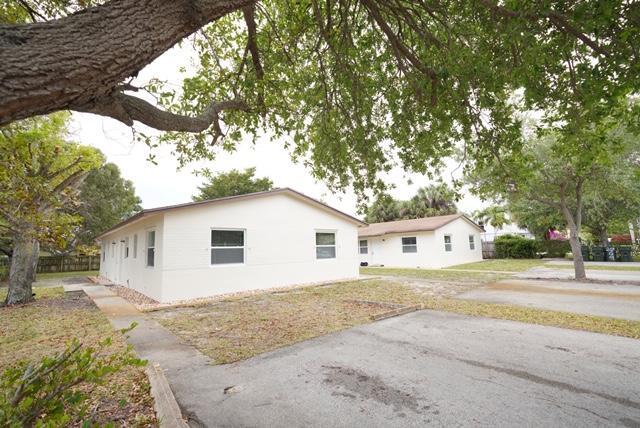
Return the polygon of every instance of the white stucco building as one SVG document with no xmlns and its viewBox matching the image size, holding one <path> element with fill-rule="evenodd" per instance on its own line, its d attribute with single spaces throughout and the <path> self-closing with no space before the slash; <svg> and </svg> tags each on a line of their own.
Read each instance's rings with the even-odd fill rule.
<svg viewBox="0 0 640 428">
<path fill-rule="evenodd" d="M 366 263 L 370 266 L 404 267 L 411 268 L 438 268 L 482 260 L 482 252 L 480 235 L 483 231 L 481 227 L 462 214 L 449 215 L 371 224 L 359 229 L 359 251 L 361 263 Z"/>
<path fill-rule="evenodd" d="M 357 278 L 359 266 L 358 251 L 358 227 L 366 225 L 361 221 L 291 189 L 285 188 L 270 191 L 145 210 L 100 235 L 101 253 L 101 275 L 115 283 L 130 287 L 161 302 L 190 299 L 234 292 L 343 279 Z"/>
</svg>

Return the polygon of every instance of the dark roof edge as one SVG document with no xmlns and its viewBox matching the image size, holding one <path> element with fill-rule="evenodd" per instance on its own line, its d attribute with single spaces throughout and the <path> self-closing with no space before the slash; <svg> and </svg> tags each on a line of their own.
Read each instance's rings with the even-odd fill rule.
<svg viewBox="0 0 640 428">
<path fill-rule="evenodd" d="M 215 199 L 178 204 L 146 209 L 119 223 L 99 234 L 95 239 L 100 239 L 106 235 L 147 216 L 152 214 L 190 207 L 230 201 L 236 201 L 271 195 L 281 193 L 290 193 L 307 202 L 315 204 L 335 214 L 343 217 L 362 226 L 366 226 L 366 223 L 350 215 L 330 206 L 325 203 L 288 187 L 283 187 L 265 191 L 233 196 L 224 197 Z"/>
<path fill-rule="evenodd" d="M 484 232 L 484 229 L 477 224 L 464 213 L 457 213 L 454 217 L 435 228 L 426 229 L 418 227 L 414 229 L 398 232 L 387 232 L 378 234 L 366 235 L 358 235 L 364 237 L 371 237 L 382 236 L 392 234 L 400 234 L 412 232 L 423 232 L 434 231 L 452 222 L 461 218 L 465 220 L 473 226 L 480 230 L 480 231 Z"/>
</svg>

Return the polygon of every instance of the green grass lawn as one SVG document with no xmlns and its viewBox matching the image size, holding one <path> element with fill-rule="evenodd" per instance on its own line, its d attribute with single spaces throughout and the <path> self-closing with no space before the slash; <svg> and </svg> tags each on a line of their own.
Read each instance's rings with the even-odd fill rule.
<svg viewBox="0 0 640 428">
<path fill-rule="evenodd" d="M 465 272 L 442 269 L 420 269 L 398 268 L 372 267 L 360 267 L 360 274 L 373 275 L 394 276 L 416 278 L 420 279 L 449 281 L 482 283 L 495 281 L 510 277 L 510 274 L 503 274 L 488 272 Z"/>
<path fill-rule="evenodd" d="M 126 344 L 122 335 L 114 330 L 105 316 L 85 295 L 66 295 L 61 287 L 54 288 L 35 288 L 36 300 L 28 304 L 0 308 L 0 373 L 20 361 L 36 361 L 45 356 L 51 356 L 63 350 L 68 342 L 77 337 L 86 346 L 94 346 L 107 337 L 112 337 L 113 342 L 109 349 L 115 351 L 124 349 Z M 90 395 L 90 406 L 95 426 L 125 426 L 138 427 L 157 426 L 148 379 L 142 367 L 126 367 L 122 370 L 110 375 L 105 379 L 105 383 L 98 386 L 86 384 L 78 386 L 86 393 Z M 82 421 L 73 421 L 68 426 L 83 426 Z M 0 299 L 4 299 L 6 290 L 0 290 Z M 0 394 L 5 393 L 0 388 Z"/>
<path fill-rule="evenodd" d="M 599 270 L 622 271 L 640 271 L 640 266 L 627 266 L 613 265 L 609 266 L 601 265 L 585 265 L 587 271 L 592 270 Z M 559 265 L 554 264 L 546 266 L 548 267 L 564 269 L 574 269 L 574 265 Z"/>
<path fill-rule="evenodd" d="M 97 276 L 99 273 L 99 271 L 79 271 L 75 272 L 64 272 L 44 273 L 40 273 L 36 275 L 37 281 L 43 280 L 56 279 L 60 279 L 69 277 L 90 276 Z"/>
<path fill-rule="evenodd" d="M 513 272 L 522 272 L 535 267 L 543 266 L 546 262 L 540 259 L 491 259 L 478 262 L 469 263 L 451 266 L 445 269 L 458 269 L 481 270 Z"/>
</svg>

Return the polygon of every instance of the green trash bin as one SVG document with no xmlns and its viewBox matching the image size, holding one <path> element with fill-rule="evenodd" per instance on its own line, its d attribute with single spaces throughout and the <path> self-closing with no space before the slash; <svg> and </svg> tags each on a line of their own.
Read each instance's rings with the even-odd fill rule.
<svg viewBox="0 0 640 428">
<path fill-rule="evenodd" d="M 602 246 L 593 246 L 592 249 L 593 261 L 606 261 L 606 248 Z"/>
<path fill-rule="evenodd" d="M 582 256 L 584 261 L 589 261 L 590 259 L 590 250 L 588 246 L 586 245 L 581 245 L 581 250 Z"/>
<path fill-rule="evenodd" d="M 628 246 L 620 246 L 622 247 L 618 247 L 618 249 L 617 253 L 621 262 L 631 262 L 632 260 L 632 248 Z"/>
</svg>

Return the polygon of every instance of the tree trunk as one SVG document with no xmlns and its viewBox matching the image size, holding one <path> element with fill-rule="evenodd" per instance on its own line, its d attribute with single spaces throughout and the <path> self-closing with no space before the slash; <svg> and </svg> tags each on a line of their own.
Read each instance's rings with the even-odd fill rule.
<svg viewBox="0 0 640 428">
<path fill-rule="evenodd" d="M 24 25 L 0 25 L 0 125 L 16 120 L 66 109 L 100 113 L 115 103 L 113 95 L 125 79 L 136 75 L 144 67 L 181 40 L 206 24 L 251 4 L 256 0 L 112 0 L 101 6 L 93 7 L 61 19 Z"/>
<path fill-rule="evenodd" d="M 31 234 L 23 233 L 25 234 L 17 234 L 14 238 L 14 246 L 10 269 L 9 280 L 9 288 L 5 303 L 8 305 L 27 303 L 33 299 L 32 284 L 35 279 L 35 274 L 37 266 L 39 254 L 39 243 L 37 239 L 33 238 Z"/>
<path fill-rule="evenodd" d="M 607 247 L 609 244 L 608 238 L 608 234 L 607 230 L 601 230 L 599 233 L 599 237 L 601 245 Z"/>
<path fill-rule="evenodd" d="M 573 255 L 573 259 L 575 278 L 577 280 L 586 279 L 586 273 L 579 239 L 579 235 L 581 227 L 581 203 L 578 202 L 575 217 L 575 219 L 568 207 L 564 195 L 561 199 L 560 207 L 570 231 L 570 244 Z"/>
<path fill-rule="evenodd" d="M 573 255 L 574 269 L 575 275 L 575 279 L 586 279 L 586 273 L 585 269 L 584 262 L 581 250 L 581 246 L 578 238 L 579 232 L 574 224 L 572 228 L 570 225 L 570 244 Z"/>
</svg>

